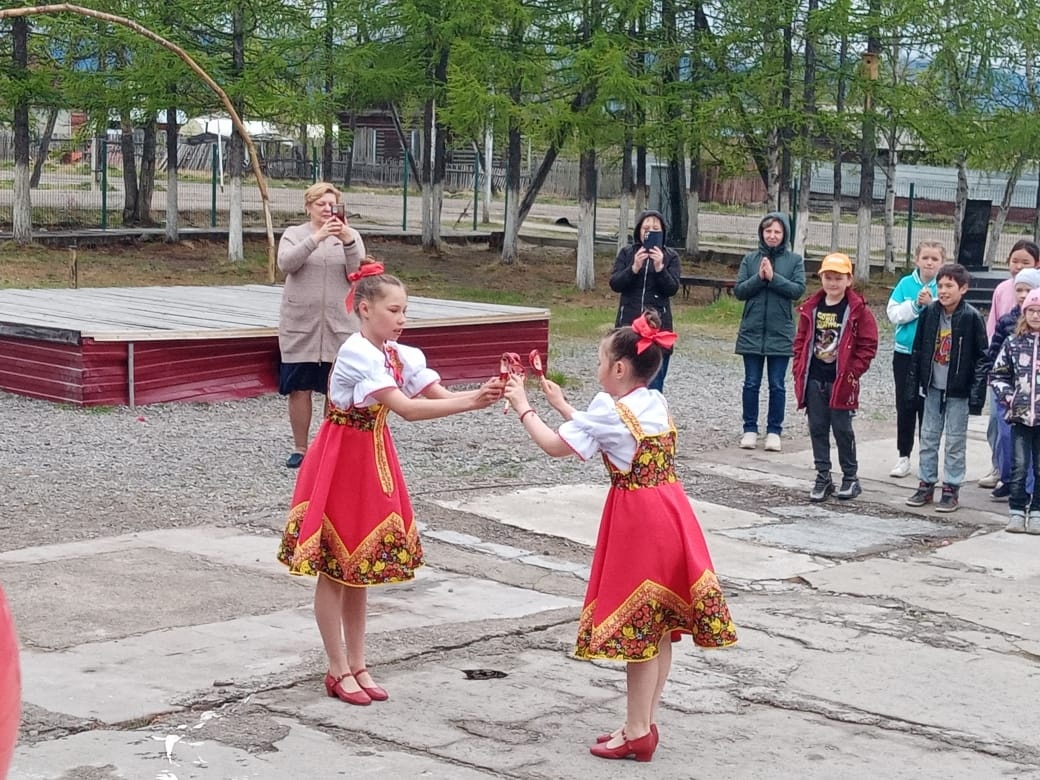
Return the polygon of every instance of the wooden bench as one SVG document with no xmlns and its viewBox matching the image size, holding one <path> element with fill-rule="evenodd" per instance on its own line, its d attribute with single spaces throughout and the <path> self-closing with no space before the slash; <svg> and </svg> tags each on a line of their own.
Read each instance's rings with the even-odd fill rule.
<svg viewBox="0 0 1040 780">
<path fill-rule="evenodd" d="M 733 290 L 736 283 L 736 279 L 728 279 L 683 275 L 679 277 L 682 288 L 682 295 L 684 299 L 689 297 L 689 292 L 691 287 L 708 287 L 712 289 L 713 302 L 719 301 L 724 290 L 729 295 L 733 295 Z"/>
</svg>

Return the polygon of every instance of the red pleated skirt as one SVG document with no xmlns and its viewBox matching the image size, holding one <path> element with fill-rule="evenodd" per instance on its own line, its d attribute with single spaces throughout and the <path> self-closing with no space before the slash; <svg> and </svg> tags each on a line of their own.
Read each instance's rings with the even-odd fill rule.
<svg viewBox="0 0 1040 780">
<path fill-rule="evenodd" d="M 277 556 L 296 575 L 323 574 L 345 585 L 362 587 L 412 580 L 416 569 L 423 565 L 423 553 L 404 479 L 386 420 L 389 409 L 380 405 L 365 408 L 331 409 L 308 451 L 300 470 L 288 519 Z"/>
</svg>

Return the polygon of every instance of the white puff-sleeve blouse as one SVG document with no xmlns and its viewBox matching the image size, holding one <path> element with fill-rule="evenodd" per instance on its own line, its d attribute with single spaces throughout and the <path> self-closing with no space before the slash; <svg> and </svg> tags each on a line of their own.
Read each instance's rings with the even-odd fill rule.
<svg viewBox="0 0 1040 780">
<path fill-rule="evenodd" d="M 557 433 L 579 457 L 586 460 L 599 452 L 604 453 L 611 462 L 622 471 L 630 470 L 638 443 L 634 435 L 622 419 L 617 407 L 618 402 L 624 405 L 633 413 L 645 435 L 657 435 L 670 430 L 671 424 L 667 403 L 660 391 L 639 388 L 616 400 L 606 392 L 597 393 L 585 412 L 574 412 L 572 419 L 562 424 Z"/>
<path fill-rule="evenodd" d="M 372 394 L 387 388 L 398 387 L 390 355 L 395 352 L 399 360 L 402 381 L 400 388 L 408 397 L 416 397 L 431 385 L 441 380 L 436 371 L 427 367 L 424 353 L 417 348 L 388 341 L 383 349 L 378 348 L 359 333 L 354 333 L 340 347 L 330 379 L 329 398 L 332 404 L 339 408 L 345 409 L 351 406 L 366 407 L 375 404 Z"/>
</svg>

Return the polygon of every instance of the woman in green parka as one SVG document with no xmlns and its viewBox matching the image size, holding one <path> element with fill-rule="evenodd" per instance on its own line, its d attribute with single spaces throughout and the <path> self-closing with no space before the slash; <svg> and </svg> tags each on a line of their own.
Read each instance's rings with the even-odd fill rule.
<svg viewBox="0 0 1040 780">
<path fill-rule="evenodd" d="M 744 305 L 735 351 L 743 357 L 745 375 L 742 394 L 743 432 L 739 447 L 754 450 L 758 440 L 759 394 L 763 373 L 767 373 L 769 396 L 767 409 L 765 450 L 779 452 L 785 411 L 787 368 L 792 355 L 795 332 L 793 305 L 804 294 L 806 287 L 803 257 L 789 250 L 790 225 L 787 215 L 774 211 L 764 217 L 758 228 L 759 247 L 742 259 L 733 293 Z"/>
</svg>

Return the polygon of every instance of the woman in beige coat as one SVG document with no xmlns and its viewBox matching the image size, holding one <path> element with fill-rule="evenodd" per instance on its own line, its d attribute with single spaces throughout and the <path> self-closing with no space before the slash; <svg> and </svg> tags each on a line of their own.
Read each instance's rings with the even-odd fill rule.
<svg viewBox="0 0 1040 780">
<path fill-rule="evenodd" d="M 341 345 L 358 327 L 355 315 L 347 312 L 344 302 L 350 287 L 347 275 L 357 269 L 366 253 L 361 235 L 349 225 L 343 212 L 336 213 L 335 206 L 341 203 L 341 194 L 332 184 L 321 182 L 308 187 L 303 196 L 309 222 L 286 229 L 279 242 L 276 262 L 286 278 L 282 296 L 279 323 L 279 345 L 281 356 L 279 392 L 288 396 L 288 411 L 295 449 L 286 462 L 288 468 L 298 468 L 307 450 L 312 413 L 312 392 L 326 393 L 329 372 Z"/>
</svg>

